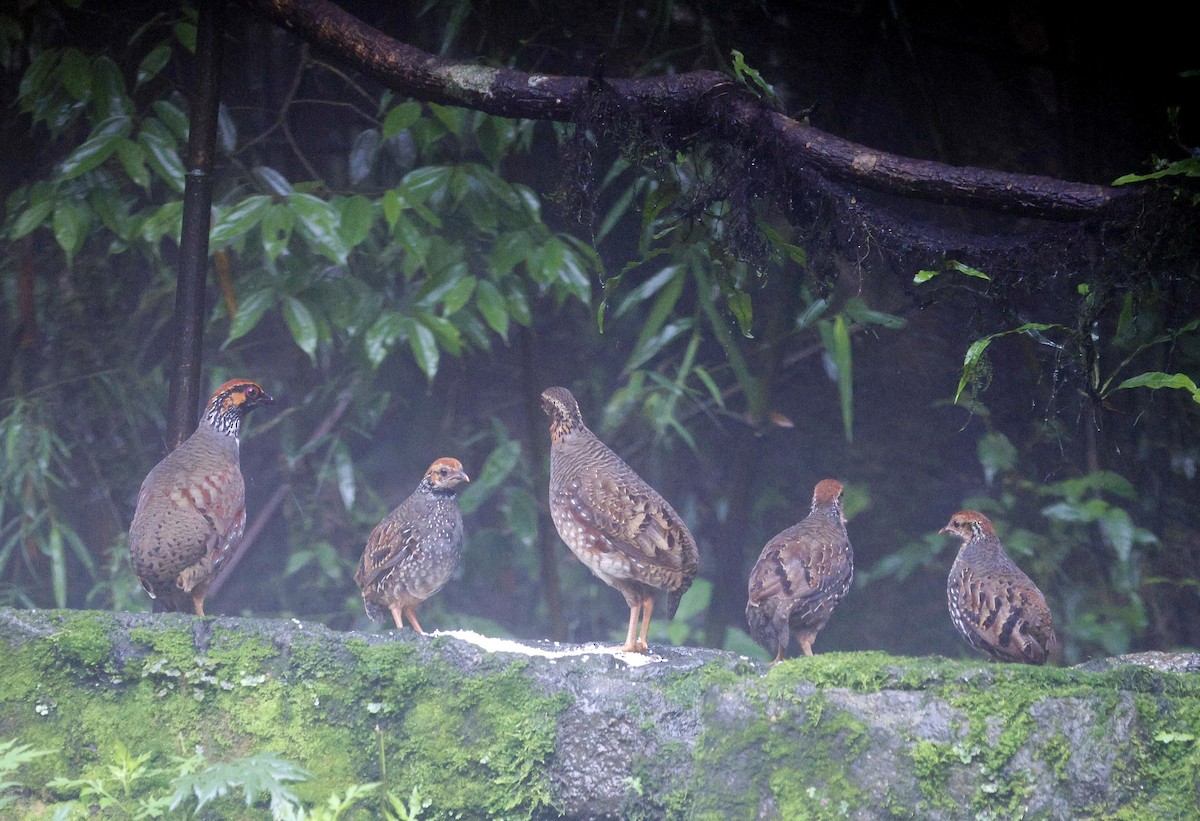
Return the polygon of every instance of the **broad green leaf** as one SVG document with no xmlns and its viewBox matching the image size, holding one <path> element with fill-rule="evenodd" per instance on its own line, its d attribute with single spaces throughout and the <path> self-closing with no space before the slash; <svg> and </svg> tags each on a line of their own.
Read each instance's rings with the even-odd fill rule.
<svg viewBox="0 0 1200 821">
<path fill-rule="evenodd" d="M 92 79 L 92 61 L 80 51 L 74 48 L 67 48 L 62 51 L 59 66 L 59 76 L 64 87 L 73 100 L 85 103 L 90 100 L 93 92 Z"/>
<path fill-rule="evenodd" d="M 354 248 L 363 242 L 369 234 L 375 217 L 374 203 L 362 196 L 354 196 L 338 201 L 338 208 L 340 212 L 339 233 L 347 248 Z"/>
<path fill-rule="evenodd" d="M 828 300 L 824 298 L 820 298 L 815 300 L 803 311 L 796 317 L 796 325 L 797 329 L 803 329 L 808 327 L 823 315 L 829 304 Z"/>
<path fill-rule="evenodd" d="M 167 100 L 157 100 L 151 105 L 159 119 L 170 131 L 179 144 L 186 144 L 188 139 L 189 119 L 185 112 Z"/>
<path fill-rule="evenodd" d="M 92 91 L 92 106 L 96 109 L 97 119 L 104 119 L 119 116 L 130 116 L 134 110 L 132 102 L 126 94 L 123 73 L 115 61 L 105 55 L 94 59 L 91 69 Z"/>
<path fill-rule="evenodd" d="M 273 262 L 286 248 L 290 240 L 295 221 L 294 211 L 284 204 L 273 203 L 267 208 L 260 225 L 264 251 Z"/>
<path fill-rule="evenodd" d="M 1200 390 L 1192 378 L 1182 373 L 1169 374 L 1162 372 L 1147 372 L 1127 379 L 1117 386 L 1116 390 L 1143 387 L 1153 389 L 1170 388 L 1188 391 L 1194 401 L 1200 404 Z"/>
<path fill-rule="evenodd" d="M 727 293 L 727 302 L 731 312 L 737 322 L 742 335 L 747 338 L 753 338 L 752 329 L 753 314 L 752 309 L 752 301 L 750 295 L 744 291 L 737 290 Z"/>
<path fill-rule="evenodd" d="M 252 292 L 239 302 L 235 313 L 231 319 L 228 335 L 222 347 L 226 346 L 247 333 L 256 326 L 264 314 L 275 302 L 275 292 L 270 289 L 263 289 Z"/>
<path fill-rule="evenodd" d="M 475 293 L 475 303 L 488 325 L 503 338 L 507 339 L 509 316 L 508 302 L 495 285 L 490 280 L 480 280 Z"/>
<path fill-rule="evenodd" d="M 431 382 L 437 372 L 440 356 L 440 352 L 432 330 L 421 323 L 413 323 L 409 335 L 409 341 L 415 361 Z"/>
<path fill-rule="evenodd" d="M 986 434 L 980 439 L 977 445 L 977 456 L 984 470 L 985 481 L 990 485 L 998 474 L 1010 470 L 1015 467 L 1018 453 L 1016 448 L 1003 433 L 996 432 Z"/>
<path fill-rule="evenodd" d="M 382 129 L 384 139 L 390 138 L 409 128 L 421 118 L 421 104 L 414 101 L 408 101 L 398 105 L 389 112 L 384 121 Z"/>
<path fill-rule="evenodd" d="M 196 50 L 197 30 L 195 24 L 187 22 L 175 23 L 172 30 L 176 38 L 183 47 L 193 55 Z"/>
<path fill-rule="evenodd" d="M 50 199 L 40 199 L 28 206 L 15 221 L 10 233 L 11 240 L 16 240 L 27 235 L 43 224 L 53 211 L 56 203 Z"/>
<path fill-rule="evenodd" d="M 60 176 L 64 179 L 71 179 L 95 168 L 101 164 L 113 154 L 122 140 L 130 133 L 133 126 L 128 116 L 118 115 L 107 119 L 97 125 L 86 140 L 64 159 L 60 167 Z"/>
<path fill-rule="evenodd" d="M 150 51 L 142 60 L 137 71 L 135 85 L 140 85 L 153 79 L 167 64 L 170 60 L 172 52 L 168 45 L 163 42 Z"/>
<path fill-rule="evenodd" d="M 348 158 L 348 173 L 351 183 L 356 184 L 360 183 L 370 175 L 372 166 L 381 141 L 380 132 L 373 128 L 361 131 L 355 138 L 351 146 Z"/>
<path fill-rule="evenodd" d="M 252 169 L 252 173 L 269 192 L 280 197 L 288 196 L 294 192 L 292 185 L 281 173 L 270 167 L 264 166 L 257 166 Z"/>
<path fill-rule="evenodd" d="M 464 514 L 472 513 L 496 491 L 506 480 L 517 466 L 522 452 L 521 443 L 517 440 L 506 438 L 496 446 L 488 456 L 478 474 L 460 495 L 460 506 Z"/>
<path fill-rule="evenodd" d="M 1128 513 L 1121 508 L 1109 507 L 1099 519 L 1100 530 L 1104 539 L 1115 552 L 1120 562 L 1124 563 L 1129 561 L 1132 551 L 1134 539 L 1134 525 Z"/>
<path fill-rule="evenodd" d="M 401 182 L 401 189 L 409 203 L 422 203 L 445 188 L 453 170 L 445 166 L 425 166 L 413 170 L 404 176 Z"/>
<path fill-rule="evenodd" d="M 454 356 L 460 355 L 463 347 L 462 335 L 454 324 L 445 318 L 422 311 L 417 318 L 418 323 L 427 328 L 433 333 L 438 349 Z"/>
<path fill-rule="evenodd" d="M 286 297 L 283 303 L 283 316 L 295 342 L 311 359 L 315 359 L 315 355 L 319 334 L 317 323 L 308 307 L 295 297 Z"/>
<path fill-rule="evenodd" d="M 381 199 L 384 216 L 390 230 L 394 230 L 401 213 L 403 202 L 400 192 L 396 189 L 390 189 L 386 191 Z"/>
<path fill-rule="evenodd" d="M 919 270 L 912 281 L 916 284 L 922 284 L 930 280 L 939 275 L 942 272 L 934 270 Z"/>
<path fill-rule="evenodd" d="M 1137 182 L 1160 179 L 1170 176 L 1200 177 L 1200 159 L 1191 157 L 1175 161 L 1158 171 L 1146 175 L 1132 174 L 1124 175 L 1113 181 L 1112 185 L 1122 185 Z"/>
<path fill-rule="evenodd" d="M 159 135 L 144 127 L 137 140 L 147 152 L 147 157 L 151 166 L 157 173 L 159 177 L 178 193 L 182 193 L 184 189 L 184 167 L 175 146 Z"/>
<path fill-rule="evenodd" d="M 457 276 L 451 286 L 442 293 L 442 316 L 449 317 L 456 313 L 468 303 L 477 286 L 477 281 L 475 277 L 468 274 Z"/>
<path fill-rule="evenodd" d="M 1048 506 L 1041 511 L 1044 516 L 1056 520 L 1066 522 L 1091 523 L 1102 517 L 1110 508 L 1108 503 L 1100 499 L 1090 499 L 1085 501 L 1073 502 L 1065 501 Z"/>
<path fill-rule="evenodd" d="M 586 265 L 581 256 L 573 249 L 559 243 L 562 252 L 558 256 L 558 277 L 568 292 L 574 296 L 586 306 L 591 304 L 591 284 Z M 554 254 L 547 252 L 543 258 L 543 264 L 550 265 Z M 556 241 L 552 238 L 551 242 Z"/>
<path fill-rule="evenodd" d="M 294 193 L 286 200 L 295 213 L 298 226 L 313 250 L 325 256 L 337 264 L 345 264 L 349 253 L 349 249 L 338 232 L 339 220 L 337 212 L 328 202 L 309 194 Z"/>
<path fill-rule="evenodd" d="M 522 285 L 518 280 L 509 283 L 506 292 L 506 300 L 510 317 L 522 326 L 528 327 L 532 325 L 532 311 Z"/>
<path fill-rule="evenodd" d="M 410 320 L 397 312 L 384 311 L 367 330 L 364 336 L 364 349 L 369 361 L 374 366 L 378 366 L 386 357 L 390 349 L 400 337 L 405 334 L 407 325 Z"/>
<path fill-rule="evenodd" d="M 55 210 L 52 223 L 56 240 L 65 253 L 68 266 L 87 238 L 91 222 L 91 212 L 85 205 L 70 201 L 60 201 Z"/>
<path fill-rule="evenodd" d="M 178 246 L 180 236 L 183 204 L 182 200 L 176 200 L 167 203 L 152 212 L 141 225 L 141 236 L 147 243 L 156 243 L 165 237 L 170 237 Z"/>
<path fill-rule="evenodd" d="M 1079 502 L 1085 495 L 1095 492 L 1109 493 L 1130 500 L 1137 498 L 1137 492 L 1131 483 L 1121 475 L 1110 471 L 1094 471 L 1082 476 L 1068 479 L 1039 487 L 1037 492 L 1041 495 L 1062 497 L 1071 502 Z"/>
<path fill-rule="evenodd" d="M 149 189 L 151 182 L 150 174 L 146 164 L 146 155 L 144 149 L 137 143 L 128 139 L 123 139 L 116 145 L 116 151 L 119 161 L 132 182 L 144 189 Z"/>
<path fill-rule="evenodd" d="M 271 204 L 271 197 L 264 195 L 253 195 L 230 207 L 219 209 L 210 233 L 210 251 L 220 250 L 252 229 L 262 221 Z"/>
</svg>

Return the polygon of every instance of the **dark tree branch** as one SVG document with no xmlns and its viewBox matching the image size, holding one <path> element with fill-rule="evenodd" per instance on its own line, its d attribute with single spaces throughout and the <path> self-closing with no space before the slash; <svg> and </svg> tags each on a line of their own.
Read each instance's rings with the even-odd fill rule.
<svg viewBox="0 0 1200 821">
<path fill-rule="evenodd" d="M 218 19 L 224 0 L 199 0 L 196 58 L 195 90 L 190 107 L 190 121 L 175 310 L 175 335 L 168 408 L 167 445 L 173 451 L 195 428 L 198 421 L 202 345 L 212 193 L 212 167 L 215 150 L 219 96 L 220 36 Z"/>
<path fill-rule="evenodd" d="M 758 153 L 763 174 L 797 180 L 805 170 L 814 169 L 843 183 L 928 201 L 1036 216 L 1066 218 L 1098 212 L 1117 199 L 1132 195 L 1131 190 L 919 160 L 879 151 L 828 134 L 779 113 L 751 97 L 727 76 L 709 70 L 637 79 L 605 79 L 603 89 L 613 95 L 626 115 L 649 117 L 671 123 L 678 140 L 686 141 L 719 124 L 726 137 L 741 141 L 748 151 Z M 327 0 L 240 0 L 244 6 L 264 15 L 326 53 L 367 74 L 397 92 L 424 101 L 460 106 L 511 118 L 571 121 L 598 88 L 593 79 L 525 73 L 441 58 L 386 36 Z"/>
</svg>

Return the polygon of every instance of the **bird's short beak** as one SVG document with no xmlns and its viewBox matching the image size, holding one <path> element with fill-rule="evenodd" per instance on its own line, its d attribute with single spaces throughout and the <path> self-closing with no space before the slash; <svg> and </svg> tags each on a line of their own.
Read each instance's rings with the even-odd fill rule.
<svg viewBox="0 0 1200 821">
<path fill-rule="evenodd" d="M 947 526 L 942 528 L 938 531 L 939 535 L 953 535 Z"/>
<path fill-rule="evenodd" d="M 465 483 L 469 483 L 470 479 L 468 475 L 463 471 L 458 471 L 453 475 Z"/>
<path fill-rule="evenodd" d="M 273 404 L 274 400 L 270 395 L 263 392 L 259 400 L 260 403 L 269 404 Z"/>
</svg>

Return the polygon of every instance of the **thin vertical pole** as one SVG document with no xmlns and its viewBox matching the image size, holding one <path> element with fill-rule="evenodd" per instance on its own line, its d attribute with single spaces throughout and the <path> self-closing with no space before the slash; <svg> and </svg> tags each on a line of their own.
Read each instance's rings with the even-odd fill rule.
<svg viewBox="0 0 1200 821">
<path fill-rule="evenodd" d="M 193 431 L 198 421 L 203 331 L 212 191 L 212 171 L 215 151 L 219 93 L 221 31 L 219 22 L 224 0 L 197 0 L 198 16 L 194 86 L 190 109 L 190 126 L 187 150 L 184 201 L 175 311 L 175 331 L 168 410 L 168 448 L 173 449 Z"/>
</svg>

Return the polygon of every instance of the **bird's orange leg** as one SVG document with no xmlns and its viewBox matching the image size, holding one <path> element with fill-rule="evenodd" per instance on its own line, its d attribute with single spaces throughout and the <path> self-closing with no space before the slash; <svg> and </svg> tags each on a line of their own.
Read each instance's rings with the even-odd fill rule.
<svg viewBox="0 0 1200 821">
<path fill-rule="evenodd" d="M 803 651 L 806 656 L 813 656 L 814 654 L 812 648 L 813 638 L 799 638 L 798 641 Z"/>
<path fill-rule="evenodd" d="M 393 617 L 397 629 L 404 629 L 403 608 L 399 605 L 391 605 L 389 608 Z"/>
<path fill-rule="evenodd" d="M 780 643 L 776 657 L 768 665 L 772 667 L 782 661 L 784 657 L 784 645 Z"/>
<path fill-rule="evenodd" d="M 416 610 L 415 606 L 409 606 L 404 610 L 413 628 L 420 634 L 425 635 L 425 632 L 420 625 L 416 617 Z"/>
<path fill-rule="evenodd" d="M 191 595 L 193 603 L 194 614 L 202 617 L 205 616 L 203 605 L 206 588 L 204 584 L 198 584 L 191 590 Z"/>
<path fill-rule="evenodd" d="M 640 652 L 635 639 L 638 623 L 638 618 L 642 605 L 637 604 L 630 607 L 630 617 L 626 640 L 624 645 L 618 649 L 625 652 Z"/>
<path fill-rule="evenodd" d="M 649 648 L 647 640 L 648 630 L 655 602 L 653 596 L 648 596 L 642 601 L 641 610 L 641 628 L 636 647 L 638 652 L 649 652 Z"/>
</svg>

